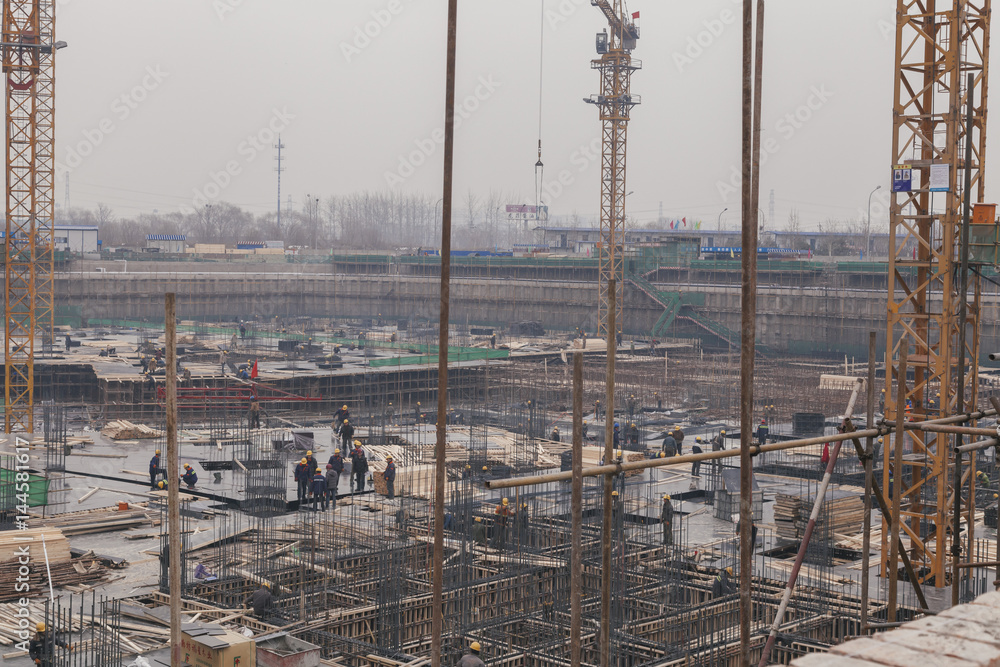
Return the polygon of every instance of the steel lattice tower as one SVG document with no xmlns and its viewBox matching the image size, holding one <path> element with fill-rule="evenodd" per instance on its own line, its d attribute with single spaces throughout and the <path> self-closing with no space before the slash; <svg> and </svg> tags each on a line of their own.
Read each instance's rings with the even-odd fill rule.
<svg viewBox="0 0 1000 667">
<path fill-rule="evenodd" d="M 893 165 L 909 167 L 913 175 L 912 191 L 894 192 L 891 206 L 888 309 L 885 402 L 886 419 L 899 419 L 893 387 L 900 378 L 899 351 L 905 346 L 913 380 L 906 383 L 905 399 L 912 401 L 912 419 L 933 418 L 970 410 L 976 405 L 979 309 L 979 288 L 974 285 L 968 307 L 964 406 L 957 406 L 959 310 L 958 253 L 961 237 L 965 169 L 971 170 L 972 202 L 981 202 L 984 192 L 983 170 L 985 156 L 990 0 L 897 0 L 896 54 L 893 123 Z M 900 531 L 911 541 L 910 557 L 921 581 L 946 586 L 946 560 L 955 492 L 952 486 L 954 460 L 949 435 L 907 431 L 912 447 L 893 476 L 901 491 Z M 948 192 L 930 192 L 931 165 L 948 165 Z M 884 447 L 883 488 L 889 488 L 889 470 L 894 458 L 895 438 Z M 963 116 L 969 94 L 974 106 L 972 136 L 967 136 Z M 888 554 L 889 526 L 883 518 L 883 553 Z M 964 164 L 965 142 L 972 141 L 972 164 Z M 972 472 L 966 469 L 962 485 L 972 486 Z M 967 90 L 966 77 L 974 74 L 974 89 Z"/>
<path fill-rule="evenodd" d="M 53 321 L 53 251 L 54 143 L 54 0 L 5 0 L 3 23 L 3 68 L 6 79 L 6 162 L 5 295 L 5 433 L 19 430 L 33 432 L 34 346 L 36 330 L 43 328 L 51 335 Z"/>
<path fill-rule="evenodd" d="M 625 17 L 624 0 L 613 0 L 614 7 L 606 0 L 592 0 L 592 4 L 600 8 L 609 22 L 610 35 L 606 35 L 606 50 L 599 59 L 592 61 L 592 68 L 599 71 L 601 78 L 601 93 L 586 100 L 599 108 L 602 125 L 602 164 L 599 269 L 599 293 L 598 336 L 615 335 L 621 328 L 623 277 L 626 181 L 627 130 L 631 109 L 641 101 L 630 93 L 631 75 L 641 67 L 641 61 L 631 59 L 631 52 L 635 47 L 639 34 L 638 28 Z M 609 306 L 609 285 L 612 279 L 616 283 L 616 332 L 607 332 L 607 314 Z M 603 50 L 600 33 L 598 39 L 598 52 Z"/>
</svg>

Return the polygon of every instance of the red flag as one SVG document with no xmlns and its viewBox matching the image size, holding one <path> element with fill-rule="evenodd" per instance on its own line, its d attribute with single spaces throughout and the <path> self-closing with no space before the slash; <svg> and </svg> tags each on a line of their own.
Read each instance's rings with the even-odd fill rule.
<svg viewBox="0 0 1000 667">
<path fill-rule="evenodd" d="M 251 372 L 251 376 L 250 374 L 251 379 L 259 377 L 258 376 L 258 363 L 255 359 Z"/>
<path fill-rule="evenodd" d="M 674 223 L 675 222 L 671 221 L 669 226 L 672 231 L 674 228 Z"/>
<path fill-rule="evenodd" d="M 682 219 L 683 224 L 686 228 L 686 217 L 685 217 L 683 218 Z"/>
<path fill-rule="evenodd" d="M 632 14 L 632 18 L 635 19 L 639 19 L 640 15 L 640 13 L 641 12 L 637 11 L 633 13 Z"/>
</svg>

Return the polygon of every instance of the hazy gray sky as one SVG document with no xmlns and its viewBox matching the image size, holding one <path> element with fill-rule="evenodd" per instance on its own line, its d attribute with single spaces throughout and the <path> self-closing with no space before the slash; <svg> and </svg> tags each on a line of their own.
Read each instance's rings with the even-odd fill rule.
<svg viewBox="0 0 1000 667">
<path fill-rule="evenodd" d="M 287 149 L 282 191 L 300 206 L 306 193 L 321 197 L 388 188 L 440 198 L 444 87 L 446 0 L 59 0 L 57 33 L 70 47 L 60 52 L 57 70 L 57 158 L 70 173 L 71 205 L 91 207 L 104 201 L 121 216 L 154 210 L 167 212 L 223 199 L 260 213 L 274 209 L 277 194 L 272 130 L 280 129 Z M 598 74 L 591 69 L 595 34 L 605 26 L 602 14 L 584 0 L 507 0 L 460 2 L 457 93 L 463 117 L 456 137 L 456 207 L 470 189 L 482 195 L 491 189 L 520 193 L 522 203 L 533 203 L 539 104 L 539 54 L 544 32 L 542 131 L 547 201 L 553 214 L 596 215 L 599 205 L 599 122 L 596 108 L 581 101 L 598 90 Z M 771 0 L 767 6 L 763 131 L 773 152 L 762 169 L 761 209 L 767 214 L 769 191 L 775 190 L 775 227 L 784 227 L 790 208 L 798 209 L 805 228 L 829 218 L 861 217 L 874 186 L 889 184 L 895 3 L 890 0 L 846 0 L 836 3 Z M 641 222 L 655 220 L 661 201 L 665 217 L 701 219 L 711 228 L 725 207 L 724 225 L 736 226 L 739 194 L 733 174 L 740 157 L 740 0 L 630 0 L 629 11 L 640 11 L 641 39 L 633 56 L 643 62 L 632 89 L 642 97 L 629 128 L 628 212 Z M 887 219 L 877 196 L 872 220 Z M 58 178 L 57 202 L 63 204 L 65 180 Z"/>
</svg>

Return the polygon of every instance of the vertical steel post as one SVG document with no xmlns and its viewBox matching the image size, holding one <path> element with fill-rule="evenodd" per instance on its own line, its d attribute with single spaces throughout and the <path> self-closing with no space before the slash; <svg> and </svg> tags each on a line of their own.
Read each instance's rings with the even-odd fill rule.
<svg viewBox="0 0 1000 667">
<path fill-rule="evenodd" d="M 865 486 L 863 529 L 861 596 L 861 634 L 867 633 L 869 581 L 870 567 L 869 563 L 870 557 L 871 506 L 873 458 L 873 437 L 867 436 L 864 463 Z M 876 350 L 876 332 L 870 331 L 869 336 L 866 419 L 866 429 L 872 429 L 874 424 L 874 393 Z"/>
<path fill-rule="evenodd" d="M 436 427 L 433 574 L 432 589 L 432 667 L 440 667 L 443 629 L 443 606 L 444 514 L 446 471 L 446 428 L 448 373 L 448 352 L 450 297 L 450 265 L 455 115 L 455 95 L 457 0 L 449 0 L 448 9 L 445 121 L 441 247 L 440 302 L 438 362 L 438 398 Z"/>
<path fill-rule="evenodd" d="M 601 667 L 610 667 L 611 582 L 612 498 L 614 474 L 605 474 L 604 478 L 603 495 L 602 564 L 601 620 L 600 637 Z M 615 375 L 617 286 L 615 277 L 608 280 L 607 339 L 606 401 L 605 408 L 605 447 L 604 462 L 609 465 L 615 460 L 614 439 L 615 402 L 614 389 Z"/>
<path fill-rule="evenodd" d="M 571 619 L 570 638 L 572 667 L 580 667 L 581 661 L 582 585 L 583 568 L 582 563 L 582 426 L 583 404 L 583 354 L 580 352 L 573 355 L 573 437 L 571 507 Z"/>
<path fill-rule="evenodd" d="M 897 428 L 894 439 L 893 462 L 891 474 L 892 483 L 890 524 L 891 530 L 889 564 L 889 595 L 887 613 L 887 621 L 891 623 L 896 621 L 900 524 L 900 516 L 901 494 L 903 481 L 901 472 L 902 468 L 902 453 L 905 441 L 906 410 L 907 354 L 907 342 L 904 338 L 899 348 L 896 397 L 896 416 Z"/>
<path fill-rule="evenodd" d="M 177 438 L 176 345 L 176 306 L 174 293 L 167 293 L 165 299 L 166 387 L 167 453 L 168 538 L 168 570 L 170 601 L 170 636 L 172 664 L 181 664 L 181 649 L 180 640 L 182 587 L 180 562 L 181 556 L 181 536 L 179 502 L 179 451 Z"/>
<path fill-rule="evenodd" d="M 743 11 L 742 162 L 742 238 L 741 347 L 741 448 L 740 459 L 741 471 L 740 518 L 741 522 L 739 599 L 740 621 L 740 664 L 744 667 L 750 666 L 751 571 L 752 549 L 750 542 L 752 514 L 752 469 L 751 446 L 753 418 L 753 385 L 755 342 L 757 233 L 756 212 L 752 207 L 753 153 L 753 97 L 752 92 L 753 0 L 744 0 Z"/>
<path fill-rule="evenodd" d="M 973 107 L 974 74 L 968 74 L 966 91 L 967 101 L 965 146 L 963 214 L 961 234 L 960 263 L 960 286 L 958 310 L 957 390 L 955 413 L 961 414 L 966 412 L 965 397 L 965 361 L 967 318 L 968 272 L 969 268 L 968 253 L 971 200 Z M 961 558 L 961 542 L 960 527 L 962 476 L 962 452 L 958 449 L 963 443 L 963 436 L 955 433 L 955 459 L 953 483 L 954 492 L 952 538 L 951 554 L 952 558 L 952 605 L 959 604 L 959 585 L 962 572 L 959 566 Z M 974 479 L 970 483 L 970 508 L 973 501 Z M 972 523 L 970 523 L 970 536 L 969 545 L 971 557 L 972 540 L 971 535 Z"/>
</svg>

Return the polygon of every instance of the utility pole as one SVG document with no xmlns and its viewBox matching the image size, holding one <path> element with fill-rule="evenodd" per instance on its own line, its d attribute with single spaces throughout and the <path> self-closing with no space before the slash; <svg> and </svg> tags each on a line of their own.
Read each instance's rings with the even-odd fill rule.
<svg viewBox="0 0 1000 667">
<path fill-rule="evenodd" d="M 277 229 L 280 238 L 281 230 L 281 175 L 283 171 L 283 159 L 282 152 L 285 147 L 281 140 L 281 136 L 279 133 L 278 138 L 278 143 L 274 146 L 277 150 L 277 165 L 276 169 L 277 175 Z"/>
</svg>

